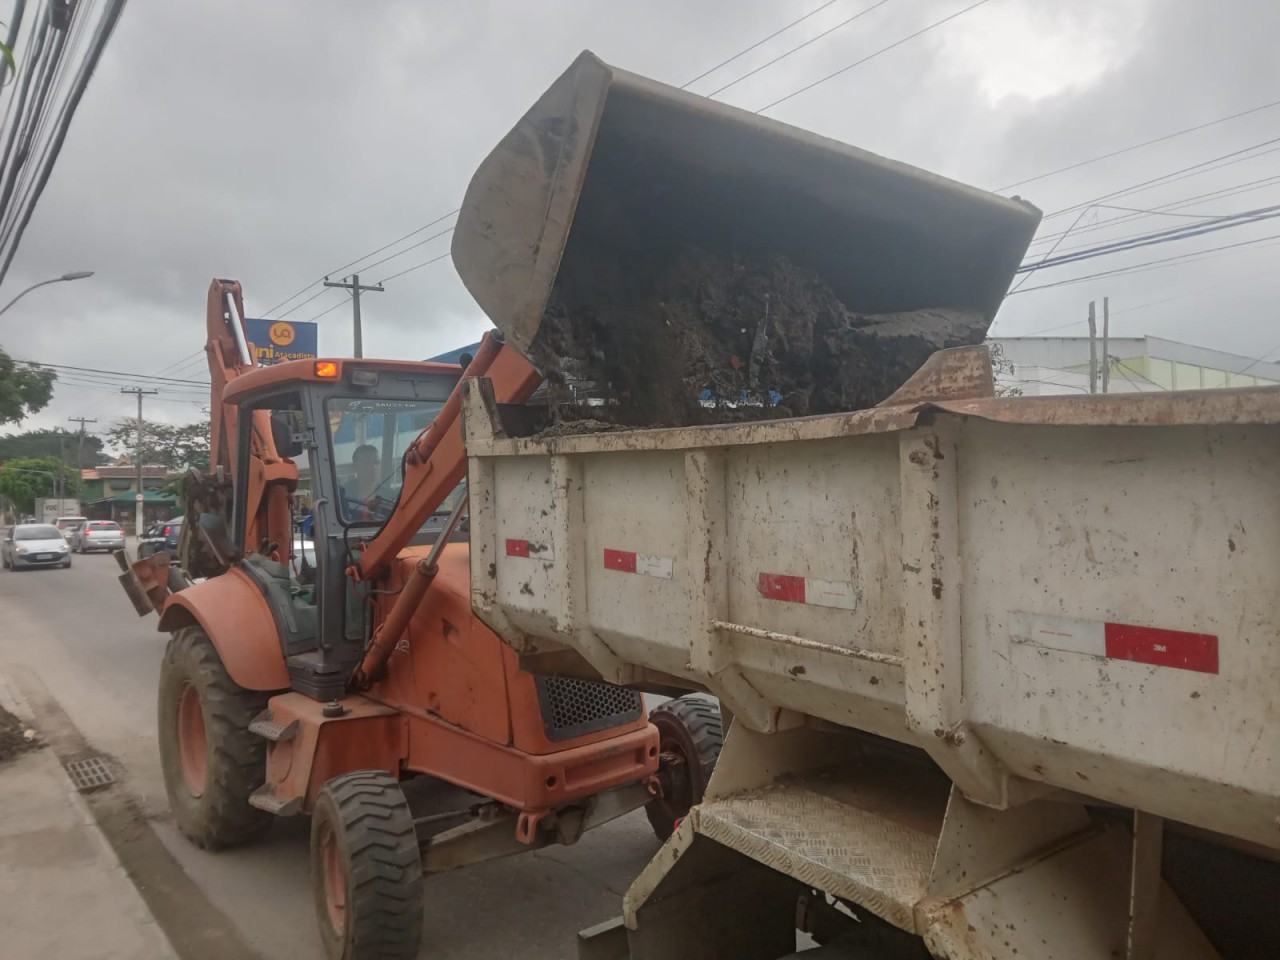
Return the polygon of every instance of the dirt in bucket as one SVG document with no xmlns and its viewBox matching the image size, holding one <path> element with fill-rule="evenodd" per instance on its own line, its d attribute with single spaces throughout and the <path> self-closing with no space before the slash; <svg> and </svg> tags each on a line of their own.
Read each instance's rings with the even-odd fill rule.
<svg viewBox="0 0 1280 960">
<path fill-rule="evenodd" d="M 621 271 L 615 258 L 603 258 L 573 274 L 561 274 L 531 352 L 533 360 L 554 384 L 590 384 L 596 400 L 589 406 L 580 398 L 559 405 L 560 434 L 575 433 L 574 421 L 610 422 L 632 426 L 671 426 L 769 419 L 863 409 L 885 400 L 937 349 L 982 342 L 989 323 L 978 311 L 942 309 L 865 316 L 849 309 L 816 272 L 780 256 L 728 257 L 689 247 L 665 262 L 630 263 Z"/>
</svg>

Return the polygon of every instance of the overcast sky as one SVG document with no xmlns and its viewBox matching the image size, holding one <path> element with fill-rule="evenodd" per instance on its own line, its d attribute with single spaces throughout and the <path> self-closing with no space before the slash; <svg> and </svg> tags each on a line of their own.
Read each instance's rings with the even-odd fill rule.
<svg viewBox="0 0 1280 960">
<path fill-rule="evenodd" d="M 206 286 L 214 275 L 242 280 L 249 315 L 257 315 L 321 275 L 454 209 L 478 160 L 584 47 L 619 66 L 678 85 L 821 4 L 823 0 L 539 0 L 359 0 L 132 0 L 94 78 L 0 298 L 68 270 L 94 269 L 95 278 L 39 289 L 0 318 L 0 345 L 20 359 L 203 379 L 202 347 Z M 1280 5 L 1271 0 L 993 0 L 769 111 L 768 116 L 990 189 L 1280 99 Z M 1254 356 L 1280 346 L 1274 306 L 1277 245 L 1260 242 L 1162 268 L 1037 290 L 1039 285 L 1280 233 L 1277 220 L 1038 273 L 1006 302 L 993 333 L 1083 332 L 1088 300 L 1110 295 L 1117 335 L 1157 334 Z M 488 325 L 445 259 L 395 280 L 365 300 L 365 355 L 417 359 L 475 340 Z M 1013 189 L 1048 213 L 1280 136 L 1280 106 Z M 718 96 L 753 110 L 968 5 L 973 0 L 891 0 Z M 1143 210 L 1280 174 L 1280 151 L 1241 161 L 1108 202 Z M 691 87 L 710 92 L 875 2 L 839 0 L 802 24 Z M 118 417 L 134 409 L 117 387 L 64 381 L 49 409 L 19 428 L 63 424 L 67 416 Z M 1154 216 L 1084 232 L 1123 211 L 1092 207 L 1058 249 L 1194 222 L 1184 217 Z M 1181 214 L 1222 214 L 1280 203 L 1279 182 L 1179 208 Z M 350 310 L 342 305 L 320 317 L 320 352 L 344 356 L 351 351 Z M 163 387 L 147 413 L 176 422 L 200 418 L 198 393 Z M 375 281 L 448 251 L 447 235 L 361 273 Z M 307 320 L 345 298 L 332 290 L 288 315 Z M 1069 228 L 1078 212 L 1045 219 L 1042 235 Z"/>
</svg>

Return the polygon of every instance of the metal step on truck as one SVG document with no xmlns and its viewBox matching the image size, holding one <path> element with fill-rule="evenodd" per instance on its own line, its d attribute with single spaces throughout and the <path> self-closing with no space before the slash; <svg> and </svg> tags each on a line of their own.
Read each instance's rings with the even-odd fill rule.
<svg viewBox="0 0 1280 960">
<path fill-rule="evenodd" d="M 622 919 L 579 936 L 583 960 L 951 959 L 956 960 L 1197 960 L 1280 956 L 1274 900 L 1280 844 L 1280 497 L 1280 390 L 1269 389 L 1038 398 L 996 397 L 984 347 L 943 349 L 860 410 L 633 430 L 624 418 L 578 430 L 540 428 L 498 402 L 485 378 L 465 381 L 462 404 L 469 467 L 471 600 L 475 613 L 519 654 L 524 669 L 654 690 L 704 689 L 719 698 L 729 730 L 703 802 L 685 817 L 625 895 Z M 527 114 L 476 173 L 460 215 L 453 252 L 464 281 L 509 342 L 547 370 L 548 320 L 577 303 L 588 273 L 625 288 L 656 249 L 785 257 L 828 285 L 851 313 L 897 318 L 889 337 L 915 330 L 911 312 L 946 307 L 978 311 L 985 334 L 1040 216 L 1030 205 L 984 193 L 616 70 L 585 56 Z M 799 409 L 769 393 L 768 364 L 786 345 L 755 328 L 732 357 L 747 386 L 719 410 L 729 420 L 756 401 Z M 600 310 L 595 325 L 632 323 L 625 310 Z M 594 408 L 611 417 L 629 398 L 615 395 Z"/>
</svg>

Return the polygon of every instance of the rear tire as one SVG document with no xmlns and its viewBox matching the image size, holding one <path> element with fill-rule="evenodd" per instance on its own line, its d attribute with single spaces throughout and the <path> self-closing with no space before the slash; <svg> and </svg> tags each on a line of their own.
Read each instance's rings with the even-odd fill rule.
<svg viewBox="0 0 1280 960">
<path fill-rule="evenodd" d="M 664 841 L 671 836 L 680 820 L 684 818 L 692 807 L 701 802 L 723 745 L 722 715 L 717 703 L 705 697 L 690 695 L 665 702 L 650 712 L 649 719 L 659 730 L 661 764 L 659 772 L 664 795 L 649 802 L 644 810 L 657 837 Z"/>
<path fill-rule="evenodd" d="M 423 924 L 424 896 L 420 853 L 411 812 L 398 781 L 384 771 L 356 771 L 329 780 L 322 789 L 313 812 L 311 838 L 311 871 L 313 895 L 322 938 L 329 960 L 413 960 L 418 956 Z"/>
<path fill-rule="evenodd" d="M 266 741 L 247 729 L 253 718 L 265 708 L 270 694 L 241 688 L 230 677 L 207 633 L 197 625 L 174 631 L 167 646 L 161 668 L 158 703 L 158 730 L 162 768 L 166 789 L 177 826 L 195 845 L 205 849 L 217 849 L 245 842 L 261 833 L 271 822 L 271 815 L 249 805 L 248 798 L 265 781 Z"/>
</svg>

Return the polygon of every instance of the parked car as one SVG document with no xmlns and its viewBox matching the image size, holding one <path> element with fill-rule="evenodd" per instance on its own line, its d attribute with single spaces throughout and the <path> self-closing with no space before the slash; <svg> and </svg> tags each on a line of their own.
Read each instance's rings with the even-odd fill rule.
<svg viewBox="0 0 1280 960">
<path fill-rule="evenodd" d="M 139 558 L 145 557 L 161 551 L 168 551 L 176 560 L 178 545 L 178 540 L 184 518 L 179 516 L 168 520 L 155 523 L 147 528 L 138 543 L 138 554 Z"/>
<path fill-rule="evenodd" d="M 57 527 L 46 523 L 22 524 L 10 527 L 0 544 L 0 561 L 5 569 L 16 571 L 21 568 L 58 566 L 69 569 L 72 561 L 68 547 Z"/>
<path fill-rule="evenodd" d="M 97 521 L 91 520 L 81 524 L 73 531 L 70 543 L 72 550 L 82 554 L 97 550 L 116 550 L 123 549 L 125 545 L 125 534 L 119 524 L 113 521 Z"/>
<path fill-rule="evenodd" d="M 55 518 L 54 525 L 59 531 L 64 540 L 69 544 L 73 533 L 76 528 L 89 520 L 82 516 L 64 516 Z"/>
</svg>

